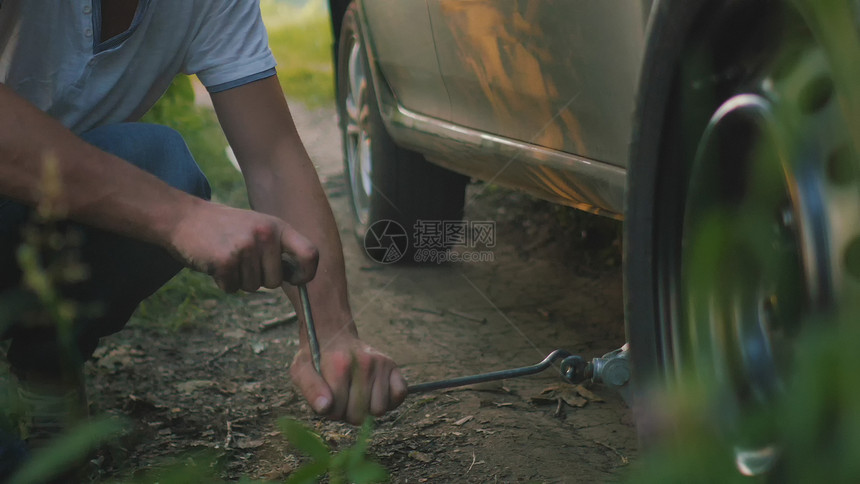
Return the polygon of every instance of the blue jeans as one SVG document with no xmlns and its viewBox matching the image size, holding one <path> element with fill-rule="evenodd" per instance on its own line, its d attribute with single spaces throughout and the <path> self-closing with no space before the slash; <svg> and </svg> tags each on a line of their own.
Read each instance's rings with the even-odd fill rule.
<svg viewBox="0 0 860 484">
<path fill-rule="evenodd" d="M 181 264 L 162 248 L 98 229 L 71 223 L 84 236 L 80 252 L 82 261 L 90 270 L 86 281 L 61 287 L 64 296 L 85 305 L 94 305 L 100 308 L 96 315 L 79 317 L 74 324 L 72 359 L 62 353 L 69 349 L 61 348 L 54 327 L 32 327 L 22 324 L 15 324 L 1 336 L 12 340 L 6 358 L 17 374 L 32 372 L 43 375 L 58 374 L 71 369 L 62 366 L 71 360 L 81 364 L 91 356 L 100 338 L 121 330 L 139 303 L 171 278 L 182 268 Z M 181 135 L 172 129 L 163 126 L 138 123 L 127 123 L 97 128 L 82 135 L 82 139 L 139 167 L 176 188 L 208 200 L 211 194 L 208 182 L 194 160 Z M 0 198 L 0 296 L 21 288 L 21 273 L 17 265 L 15 253 L 21 242 L 21 229 L 31 217 L 32 208 Z"/>
</svg>

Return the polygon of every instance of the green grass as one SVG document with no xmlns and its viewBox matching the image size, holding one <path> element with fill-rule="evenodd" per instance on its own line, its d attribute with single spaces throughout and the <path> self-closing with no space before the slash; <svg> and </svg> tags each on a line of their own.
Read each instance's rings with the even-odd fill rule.
<svg viewBox="0 0 860 484">
<path fill-rule="evenodd" d="M 277 72 L 283 89 L 289 98 L 300 101 L 311 107 L 317 107 L 333 103 L 334 98 L 332 54 L 332 36 L 330 23 L 321 2 L 314 2 L 307 8 L 300 10 L 281 6 L 271 1 L 263 1 L 262 8 L 269 35 L 270 47 L 278 62 Z"/>
</svg>

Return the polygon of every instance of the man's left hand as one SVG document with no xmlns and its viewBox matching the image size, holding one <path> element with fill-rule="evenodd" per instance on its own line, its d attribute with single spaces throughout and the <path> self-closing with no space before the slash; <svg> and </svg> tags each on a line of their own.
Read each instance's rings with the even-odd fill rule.
<svg viewBox="0 0 860 484">
<path fill-rule="evenodd" d="M 291 367 L 292 379 L 316 413 L 333 419 L 346 421 L 354 425 L 360 425 L 368 415 L 380 416 L 400 405 L 407 395 L 407 384 L 393 360 L 350 334 L 326 341 L 321 341 L 321 376 L 316 372 L 308 348 L 302 348 L 297 354 Z"/>
</svg>

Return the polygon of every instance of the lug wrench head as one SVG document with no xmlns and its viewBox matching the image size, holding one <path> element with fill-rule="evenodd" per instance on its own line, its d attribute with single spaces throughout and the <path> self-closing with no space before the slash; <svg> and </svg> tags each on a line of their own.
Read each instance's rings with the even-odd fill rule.
<svg viewBox="0 0 860 484">
<path fill-rule="evenodd" d="M 565 358 L 561 363 L 561 370 L 564 378 L 571 383 L 579 383 L 591 377 L 590 373 L 592 373 L 590 364 L 586 362 L 583 358 L 577 355 L 572 355 Z"/>
</svg>

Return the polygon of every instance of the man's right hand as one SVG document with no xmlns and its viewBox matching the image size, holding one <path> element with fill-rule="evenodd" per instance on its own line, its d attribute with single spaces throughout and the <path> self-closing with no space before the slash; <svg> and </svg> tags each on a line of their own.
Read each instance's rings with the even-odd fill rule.
<svg viewBox="0 0 860 484">
<path fill-rule="evenodd" d="M 190 207 L 181 217 L 173 232 L 170 242 L 170 248 L 188 267 L 211 274 L 219 286 L 229 293 L 239 289 L 252 292 L 262 287 L 277 288 L 284 282 L 294 285 L 307 283 L 314 277 L 319 259 L 317 248 L 306 238 L 281 219 L 254 211 L 237 209 L 201 200 Z M 295 270 L 285 274 L 282 268 L 282 253 L 286 253 L 296 264 Z"/>
<path fill-rule="evenodd" d="M 65 210 L 70 218 L 82 223 L 168 248 L 189 267 L 211 274 L 225 291 L 242 290 L 254 291 L 262 286 L 274 288 L 285 282 L 296 284 L 306 283 L 315 276 L 318 258 L 316 246 L 281 219 L 253 211 L 235 209 L 202 200 L 172 188 L 154 176 L 127 162 L 85 142 L 0 82 L 0 195 L 34 206 L 40 202 L 46 159 L 57 159 L 62 188 L 54 202 Z M 285 252 L 295 268 L 285 278 L 281 256 Z"/>
</svg>

